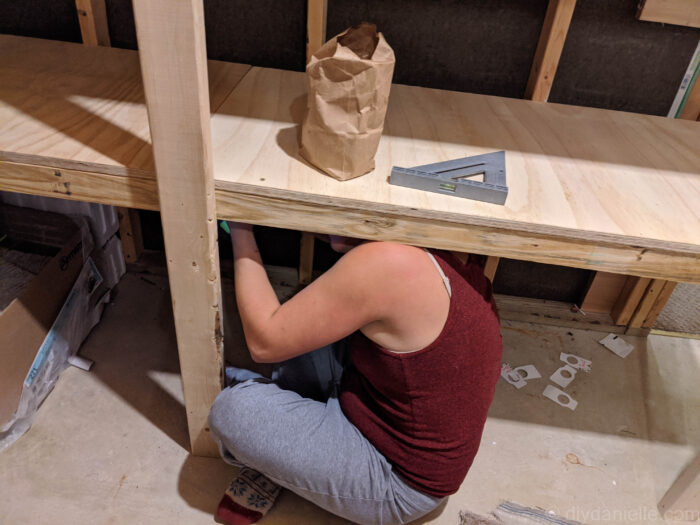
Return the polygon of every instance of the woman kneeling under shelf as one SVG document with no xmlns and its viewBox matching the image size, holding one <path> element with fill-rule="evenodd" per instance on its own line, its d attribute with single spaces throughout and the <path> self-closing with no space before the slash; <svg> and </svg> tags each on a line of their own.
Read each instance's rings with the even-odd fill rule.
<svg viewBox="0 0 700 525">
<path fill-rule="evenodd" d="M 216 398 L 209 416 L 210 429 L 225 461 L 242 469 L 222 499 L 216 516 L 235 525 L 257 522 L 267 512 L 282 487 L 339 516 L 360 524 L 394 524 L 410 522 L 432 511 L 459 488 L 474 460 L 499 373 L 502 349 L 498 318 L 489 280 L 483 274 L 482 257 L 471 256 L 464 261 L 456 254 L 386 242 L 368 242 L 331 236 L 332 248 L 346 254 L 328 271 L 281 306 L 264 269 L 251 226 L 229 222 L 233 244 L 236 299 L 249 351 L 256 362 L 276 363 L 270 379 L 239 368 L 226 371 L 231 384 Z"/>
</svg>

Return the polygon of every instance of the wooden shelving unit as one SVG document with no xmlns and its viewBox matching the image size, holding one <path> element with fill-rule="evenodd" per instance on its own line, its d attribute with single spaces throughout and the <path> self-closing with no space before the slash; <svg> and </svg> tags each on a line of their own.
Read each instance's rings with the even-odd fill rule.
<svg viewBox="0 0 700 525">
<path fill-rule="evenodd" d="M 673 281 L 700 282 L 700 125 L 694 122 L 537 102 L 546 101 L 576 0 L 551 1 L 528 88 L 528 101 L 394 85 L 374 172 L 354 180 L 338 183 L 306 163 L 298 154 L 298 136 L 305 106 L 304 74 L 206 60 L 202 4 L 197 0 L 134 0 L 134 8 L 140 52 L 0 35 L 0 190 L 19 192 L 161 211 L 192 448 L 195 454 L 215 454 L 205 421 L 208 409 L 221 386 L 220 284 L 216 240 L 216 217 L 258 224 L 480 253 L 492 256 L 488 270 L 494 274 L 499 256 L 629 275 L 612 314 L 618 320 L 646 327 L 673 288 Z M 510 193 L 505 207 L 390 186 L 387 181 L 391 166 L 423 164 L 505 149 Z M 92 45 L 110 43 L 100 0 L 77 0 L 82 26 Z M 326 0 L 309 0 L 309 54 L 325 40 Z M 306 238 L 302 273 L 309 274 L 312 251 Z"/>
<path fill-rule="evenodd" d="M 700 154 L 694 146 L 700 141 L 700 130 L 696 123 L 635 114 L 394 85 L 375 172 L 354 180 L 338 183 L 304 162 L 297 152 L 297 137 L 305 105 L 305 79 L 302 73 L 209 61 L 209 72 L 213 171 L 218 217 L 266 225 L 421 244 L 438 248 L 471 250 L 479 253 L 656 278 L 700 283 L 700 221 L 692 204 L 700 199 Z M 3 78 L 13 79 L 0 87 L 3 102 L 0 147 L 2 189 L 147 209 L 159 209 L 153 154 L 136 52 L 1 35 L 0 43 L 6 52 L 0 62 Z M 392 165 L 420 164 L 505 148 L 510 195 L 505 207 L 391 186 L 386 181 Z"/>
<path fill-rule="evenodd" d="M 272 226 L 416 244 L 631 275 L 614 314 L 643 326 L 660 307 L 647 292 L 663 297 L 673 289 L 665 280 L 700 283 L 700 127 L 694 122 L 602 110 L 394 85 L 374 172 L 354 180 L 338 183 L 307 164 L 298 154 L 298 134 L 305 107 L 305 77 L 300 73 L 206 60 L 202 7 L 199 0 L 134 0 L 140 52 L 2 35 L 0 49 L 0 190 L 162 211 L 192 449 L 195 454 L 215 454 L 207 434 L 206 413 L 221 385 L 220 283 L 216 247 L 216 217 Z M 510 193 L 505 207 L 391 186 L 386 182 L 392 165 L 416 165 L 505 149 Z M 574 5 L 560 0 L 551 7 L 545 39 L 533 71 L 531 97 L 545 101 Z M 325 1 L 310 1 L 310 47 L 323 42 Z"/>
</svg>

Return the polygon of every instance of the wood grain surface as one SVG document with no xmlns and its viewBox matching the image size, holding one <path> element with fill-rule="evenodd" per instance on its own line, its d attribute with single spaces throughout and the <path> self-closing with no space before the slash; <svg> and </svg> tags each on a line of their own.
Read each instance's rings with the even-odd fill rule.
<svg viewBox="0 0 700 525">
<path fill-rule="evenodd" d="M 105 0 L 75 0 L 76 8 L 81 31 L 82 40 L 84 45 L 95 46 L 110 46 L 109 28 L 107 18 Z"/>
<path fill-rule="evenodd" d="M 700 123 L 651 116 L 397 85 L 393 85 L 385 127 L 373 173 L 343 183 L 330 178 L 298 157 L 298 137 L 306 103 L 306 86 L 304 73 L 258 68 L 209 61 L 211 120 L 218 217 L 289 228 L 414 243 L 431 247 L 470 250 L 479 253 L 677 281 L 700 282 Z M 154 209 L 154 198 L 145 196 L 143 181 L 153 178 L 152 152 L 136 52 L 0 35 L 0 160 L 23 164 L 22 170 L 0 164 L 0 188 L 109 203 L 99 180 L 107 176 L 105 190 L 119 197 L 115 204 Z M 392 165 L 408 167 L 494 151 L 505 149 L 510 192 L 505 207 L 389 185 L 388 178 Z M 43 171 L 40 184 L 20 179 L 22 173 L 37 172 L 37 166 L 65 168 L 64 177 L 74 179 L 82 195 L 61 190 Z M 84 178 L 92 172 L 96 180 L 91 184 Z M 233 91 L 229 87 L 246 74 Z"/>
<path fill-rule="evenodd" d="M 514 234 L 537 235 L 568 242 L 614 244 L 638 251 L 634 259 L 641 263 L 652 249 L 687 255 L 687 279 L 700 261 L 700 127 L 695 123 L 619 112 L 485 96 L 398 85 L 393 85 L 384 132 L 373 173 L 343 183 L 326 176 L 299 157 L 297 139 L 305 106 L 305 76 L 301 73 L 253 67 L 212 118 L 216 188 L 270 196 L 371 212 L 414 217 L 510 231 Z M 510 191 L 505 207 L 389 185 L 387 181 L 392 165 L 412 166 L 500 150 L 506 149 L 507 179 Z M 494 245 L 484 238 L 482 253 L 511 256 L 509 247 Z M 597 268 L 580 260 L 569 265 Z M 543 250 L 540 260 L 552 255 Z M 358 229 L 349 224 L 346 233 Z"/>
<path fill-rule="evenodd" d="M 135 51 L 102 47 L 87 47 L 79 44 L 5 35 L 0 35 L 0 149 L 0 160 L 118 175 L 134 174 L 143 177 L 154 177 L 153 156 L 138 55 Z M 249 69 L 248 65 L 209 61 L 210 109 L 215 110 Z"/>
<path fill-rule="evenodd" d="M 135 0 L 133 4 L 144 88 L 156 167 L 158 192 L 174 320 L 192 454 L 218 457 L 218 449 L 209 432 L 208 415 L 212 404 L 223 387 L 223 332 L 221 320 L 221 290 L 210 129 L 210 108 L 203 3 L 199 0 Z"/>
</svg>

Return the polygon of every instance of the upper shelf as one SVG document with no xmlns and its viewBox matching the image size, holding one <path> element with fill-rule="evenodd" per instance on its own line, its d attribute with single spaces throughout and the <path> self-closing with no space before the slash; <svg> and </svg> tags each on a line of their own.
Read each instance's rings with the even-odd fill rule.
<svg viewBox="0 0 700 525">
<path fill-rule="evenodd" d="M 153 178 L 154 170 L 150 134 L 137 51 L 113 48 L 84 46 L 79 44 L 5 35 L 0 36 L 0 160 L 43 165 L 117 175 L 132 175 Z M 209 61 L 210 106 L 213 113 L 251 67 L 243 64 Z"/>
<path fill-rule="evenodd" d="M 374 172 L 351 181 L 337 182 L 301 160 L 298 154 L 298 135 L 306 101 L 305 74 L 211 61 L 209 67 L 213 153 L 218 216 L 256 223 L 466 250 L 550 263 L 699 282 L 700 274 L 700 124 L 652 116 L 445 91 L 394 84 Z M 0 162 L 0 188 L 157 210 L 151 143 L 136 52 L 0 35 Z M 510 190 L 505 206 L 496 205 L 388 185 L 391 165 L 407 167 L 500 150 L 506 150 L 507 179 Z"/>
<path fill-rule="evenodd" d="M 298 136 L 306 102 L 305 74 L 253 67 L 212 118 L 216 187 L 241 190 L 243 184 L 282 194 L 295 192 L 309 195 L 322 205 L 354 200 L 357 206 L 451 221 L 550 234 L 556 231 L 573 239 L 620 242 L 628 245 L 681 248 L 697 254 L 700 248 L 700 124 L 643 115 L 397 85 L 392 87 L 384 132 L 376 158 L 376 168 L 370 174 L 342 183 L 320 173 L 298 155 Z M 506 149 L 506 168 L 509 196 L 503 206 L 389 185 L 387 179 L 393 165 L 408 167 Z"/>
</svg>

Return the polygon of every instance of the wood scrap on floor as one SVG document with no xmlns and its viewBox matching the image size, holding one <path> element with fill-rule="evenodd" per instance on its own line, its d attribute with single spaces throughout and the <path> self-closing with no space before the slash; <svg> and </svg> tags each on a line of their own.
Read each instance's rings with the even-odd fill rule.
<svg viewBox="0 0 700 525">
<path fill-rule="evenodd" d="M 547 511 L 543 509 L 526 507 L 509 501 L 504 501 L 488 516 L 483 516 L 467 511 L 460 511 L 460 525 L 531 525 L 542 524 L 565 525 L 581 525 L 580 522 L 569 520 L 556 515 L 553 511 Z"/>
</svg>

